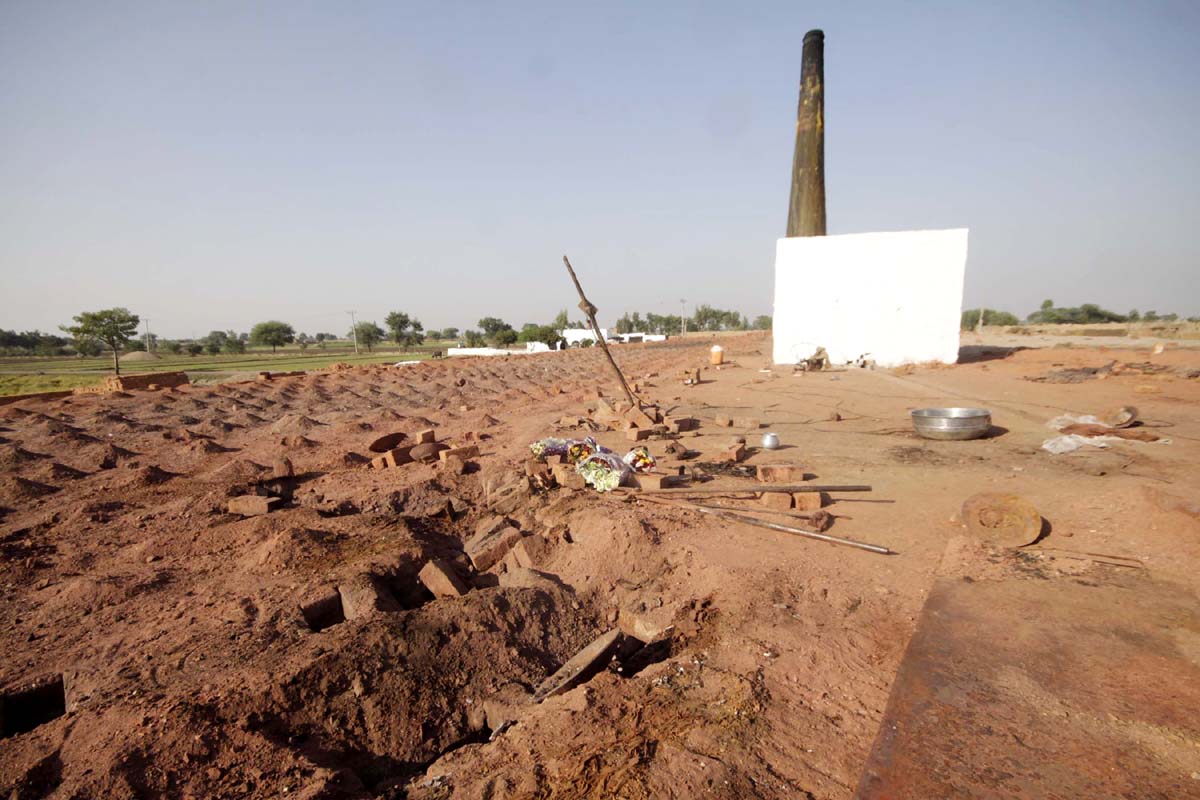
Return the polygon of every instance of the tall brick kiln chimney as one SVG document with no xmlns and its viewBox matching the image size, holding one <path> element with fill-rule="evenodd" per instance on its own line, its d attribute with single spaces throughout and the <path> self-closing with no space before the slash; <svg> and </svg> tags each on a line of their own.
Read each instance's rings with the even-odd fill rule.
<svg viewBox="0 0 1200 800">
<path fill-rule="evenodd" d="M 803 41 L 801 79 L 787 229 L 786 237 L 811 236 L 823 236 L 826 232 L 826 219 L 824 169 L 823 57 L 824 35 L 822 30 L 812 30 L 805 34 Z"/>
</svg>

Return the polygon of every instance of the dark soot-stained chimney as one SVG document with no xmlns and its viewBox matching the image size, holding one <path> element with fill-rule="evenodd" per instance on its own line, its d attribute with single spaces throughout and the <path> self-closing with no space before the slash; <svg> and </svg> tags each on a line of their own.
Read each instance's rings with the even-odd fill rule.
<svg viewBox="0 0 1200 800">
<path fill-rule="evenodd" d="M 822 30 L 811 30 L 803 38 L 801 82 L 786 237 L 821 236 L 826 234 L 826 218 L 824 172 L 823 58 L 824 36 Z"/>
</svg>

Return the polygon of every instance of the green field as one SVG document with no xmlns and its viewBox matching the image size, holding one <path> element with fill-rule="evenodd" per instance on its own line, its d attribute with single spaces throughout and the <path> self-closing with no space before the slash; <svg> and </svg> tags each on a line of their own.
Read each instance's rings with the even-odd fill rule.
<svg viewBox="0 0 1200 800">
<path fill-rule="evenodd" d="M 407 352 L 377 347 L 374 352 L 355 355 L 352 348 L 338 345 L 323 350 L 311 346 L 304 355 L 296 348 L 282 348 L 273 355 L 269 349 L 251 349 L 240 355 L 196 356 L 176 355 L 160 351 L 161 359 L 121 363 L 122 374 L 170 371 L 185 371 L 193 382 L 215 382 L 233 376 L 264 371 L 314 370 L 339 362 L 354 364 L 382 363 L 429 358 L 435 350 L 441 349 L 437 343 L 424 345 Z M 58 391 L 95 384 L 112 373 L 112 359 L 110 355 L 96 358 L 64 357 L 0 357 L 0 396 L 47 391 Z"/>
</svg>

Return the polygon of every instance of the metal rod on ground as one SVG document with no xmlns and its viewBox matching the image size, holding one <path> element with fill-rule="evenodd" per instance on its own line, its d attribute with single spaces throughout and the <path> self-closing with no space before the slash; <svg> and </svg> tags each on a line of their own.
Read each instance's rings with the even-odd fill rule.
<svg viewBox="0 0 1200 800">
<path fill-rule="evenodd" d="M 751 525 L 827 542 L 856 548 L 879 554 L 890 555 L 897 553 L 885 547 L 801 529 L 741 515 L 722 510 L 716 510 L 690 503 L 683 505 L 671 503 L 672 507 L 688 510 L 692 510 L 732 521 Z M 664 502 L 658 498 L 646 497 L 642 499 L 660 503 Z"/>
<path fill-rule="evenodd" d="M 697 506 L 696 511 L 728 520 L 756 526 L 800 536 L 852 547 L 880 554 L 888 555 L 896 553 L 885 547 L 806 530 L 741 515 L 726 511 L 719 511 Z"/>
<path fill-rule="evenodd" d="M 722 506 L 714 504 L 700 502 L 692 500 L 687 502 L 692 506 L 737 512 L 769 514 L 784 516 L 800 519 L 813 519 L 828 512 L 818 512 L 812 513 L 780 510 L 765 508 L 747 508 Z"/>
<path fill-rule="evenodd" d="M 872 491 L 872 487 L 868 485 L 794 485 L 772 484 L 751 484 L 753 485 L 716 488 L 690 488 L 686 487 L 663 489 L 644 489 L 639 492 L 645 494 L 687 495 L 692 494 L 729 494 L 753 492 L 764 493 L 802 493 L 825 492 L 867 492 Z"/>
<path fill-rule="evenodd" d="M 587 299 L 580 283 L 566 255 L 564 255 L 563 260 L 581 300 L 579 307 L 586 315 L 599 344 L 603 350 L 629 402 L 637 408 L 641 408 L 641 403 L 632 392 L 623 374 L 610 353 L 605 339 L 601 332 L 595 317 L 596 307 Z"/>
</svg>

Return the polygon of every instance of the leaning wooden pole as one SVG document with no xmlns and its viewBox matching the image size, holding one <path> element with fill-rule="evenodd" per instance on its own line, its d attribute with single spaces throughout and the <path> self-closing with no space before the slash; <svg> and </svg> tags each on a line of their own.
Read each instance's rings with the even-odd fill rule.
<svg viewBox="0 0 1200 800">
<path fill-rule="evenodd" d="M 597 309 L 586 297 L 584 291 L 568 258 L 565 254 L 563 260 L 581 300 L 579 307 L 587 317 L 597 340 L 614 372 L 629 402 L 636 408 L 640 408 L 641 404 L 630 388 L 623 374 L 617 365 L 610 352 L 605 339 L 602 334 L 595 316 Z"/>
<path fill-rule="evenodd" d="M 826 235 L 826 212 L 824 170 L 823 52 L 824 34 L 819 30 L 811 30 L 803 38 L 801 78 L 787 229 L 786 237 L 821 236 Z"/>
</svg>

